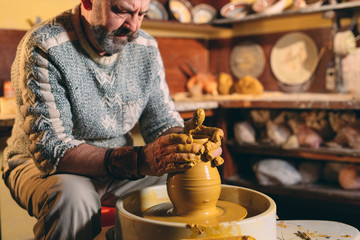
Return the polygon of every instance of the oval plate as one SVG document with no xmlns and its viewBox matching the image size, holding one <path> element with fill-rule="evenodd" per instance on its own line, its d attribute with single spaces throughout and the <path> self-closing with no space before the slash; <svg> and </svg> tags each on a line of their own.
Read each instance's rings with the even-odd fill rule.
<svg viewBox="0 0 360 240">
<path fill-rule="evenodd" d="M 230 55 L 230 67 L 232 72 L 237 78 L 241 78 L 245 76 L 245 75 L 249 75 L 257 79 L 262 73 L 265 67 L 266 60 L 264 52 L 262 48 L 259 44 L 249 41 L 244 41 L 233 48 Z"/>
<path fill-rule="evenodd" d="M 175 19 L 182 23 L 191 23 L 192 19 L 192 11 L 191 13 L 192 6 L 190 2 L 186 0 L 169 0 L 169 8 L 171 13 Z"/>
<path fill-rule="evenodd" d="M 313 75 L 314 71 L 314 66 L 317 62 L 318 49 L 314 41 L 307 35 L 303 33 L 299 32 L 294 32 L 285 35 L 278 40 L 273 47 L 271 51 L 270 58 L 270 63 L 272 71 L 280 83 L 292 86 L 301 85 L 305 83 L 311 79 Z"/>
</svg>

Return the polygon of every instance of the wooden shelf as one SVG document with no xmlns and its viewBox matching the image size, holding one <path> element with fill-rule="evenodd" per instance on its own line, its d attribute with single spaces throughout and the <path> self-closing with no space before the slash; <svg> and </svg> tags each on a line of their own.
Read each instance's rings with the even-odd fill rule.
<svg viewBox="0 0 360 240">
<path fill-rule="evenodd" d="M 256 108 L 279 109 L 333 109 L 331 110 L 339 109 L 343 110 L 348 109 L 356 110 L 360 109 L 360 99 L 350 94 L 340 94 L 318 93 L 268 93 L 253 99 L 249 99 L 226 101 L 219 102 L 219 107 L 224 108 Z"/>
<path fill-rule="evenodd" d="M 222 183 L 246 187 L 262 192 L 266 194 L 272 194 L 276 195 L 285 196 L 298 197 L 302 199 L 314 199 L 326 201 L 329 201 L 329 198 L 333 202 L 350 204 L 360 206 L 360 191 L 353 191 L 345 190 L 336 185 L 332 185 L 323 183 L 307 184 L 300 184 L 289 186 L 264 186 L 257 184 L 256 179 L 247 179 L 242 177 L 238 175 L 231 176 Z"/>
<path fill-rule="evenodd" d="M 360 8 L 360 2 L 356 1 L 350 1 L 352 2 L 348 2 L 331 5 L 332 4 L 323 5 L 319 7 L 313 8 L 308 8 L 294 9 L 284 10 L 283 12 L 272 14 L 250 14 L 240 19 L 217 19 L 212 22 L 213 25 L 225 25 L 237 23 L 257 20 L 261 20 L 269 18 L 282 17 L 286 17 L 296 15 L 301 15 L 315 13 L 330 11 L 335 11 L 348 10 L 352 8 Z"/>
<path fill-rule="evenodd" d="M 178 96 L 174 96 L 176 104 L 203 103 L 205 106 L 207 101 L 208 103 L 218 102 L 218 108 L 230 109 L 231 108 L 247 108 L 245 109 L 254 108 L 279 109 L 328 109 L 337 110 L 335 109 L 344 110 L 348 109 L 355 110 L 360 110 L 360 98 L 349 94 L 340 94 L 318 93 L 293 93 L 271 92 L 266 92 L 259 96 L 235 94 L 224 96 L 204 96 L 200 98 L 187 98 L 180 94 Z"/>
<path fill-rule="evenodd" d="M 178 22 L 173 20 L 166 21 L 154 20 L 145 19 L 142 23 L 141 28 L 146 31 L 151 35 L 155 37 L 172 37 L 189 38 L 208 39 L 225 37 L 231 37 L 233 33 L 230 27 L 215 26 L 210 24 L 195 24 L 191 23 L 187 24 Z"/>
<path fill-rule="evenodd" d="M 250 154 L 263 155 L 275 157 L 286 157 L 306 159 L 315 160 L 334 161 L 343 162 L 349 162 L 360 163 L 360 150 L 341 148 L 343 149 L 321 147 L 316 149 L 303 147 L 298 148 L 294 149 L 284 149 L 280 147 L 262 145 L 258 144 L 248 144 L 240 145 L 235 142 L 235 140 L 228 140 L 227 143 L 228 148 L 231 152 L 235 153 Z"/>
</svg>

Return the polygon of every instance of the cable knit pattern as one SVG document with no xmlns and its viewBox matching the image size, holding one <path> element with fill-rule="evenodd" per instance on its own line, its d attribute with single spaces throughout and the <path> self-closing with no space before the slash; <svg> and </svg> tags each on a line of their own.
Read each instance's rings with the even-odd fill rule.
<svg viewBox="0 0 360 240">
<path fill-rule="evenodd" d="M 80 23 L 79 12 L 79 5 L 72 10 L 65 12 L 59 16 L 35 27 L 26 34 L 20 43 L 12 69 L 12 82 L 15 89 L 18 108 L 12 135 L 5 150 L 5 159 L 4 164 L 5 170 L 13 168 L 27 160 L 33 159 L 39 168 L 46 175 L 53 173 L 60 159 L 67 150 L 85 142 L 100 147 L 116 147 L 128 145 L 126 135 L 138 121 L 145 141 L 149 142 L 153 141 L 169 128 L 176 126 L 183 126 L 183 121 L 180 116 L 175 110 L 174 104 L 169 96 L 169 91 L 166 83 L 163 65 L 156 40 L 140 29 L 137 41 L 128 44 L 121 53 L 106 57 L 100 57 L 90 46 L 83 34 Z"/>
</svg>

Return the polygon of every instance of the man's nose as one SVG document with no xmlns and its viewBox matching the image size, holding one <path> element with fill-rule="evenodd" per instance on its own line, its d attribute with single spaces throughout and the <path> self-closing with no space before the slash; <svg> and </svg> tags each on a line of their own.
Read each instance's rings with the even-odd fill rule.
<svg viewBox="0 0 360 240">
<path fill-rule="evenodd" d="M 130 30 L 130 31 L 135 32 L 138 30 L 140 21 L 141 21 L 139 17 L 135 14 L 133 15 L 128 16 L 125 22 L 125 27 Z"/>
</svg>

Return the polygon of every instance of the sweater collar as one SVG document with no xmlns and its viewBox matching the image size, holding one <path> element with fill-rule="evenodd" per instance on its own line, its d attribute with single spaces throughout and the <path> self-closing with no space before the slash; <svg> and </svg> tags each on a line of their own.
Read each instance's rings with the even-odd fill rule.
<svg viewBox="0 0 360 240">
<path fill-rule="evenodd" d="M 80 5 L 79 5 L 72 9 L 72 20 L 75 31 L 81 45 L 84 49 L 94 61 L 102 65 L 107 65 L 113 63 L 116 59 L 118 55 L 119 54 L 114 54 L 110 56 L 100 56 L 90 45 L 88 39 L 87 39 L 81 26 L 80 17 Z"/>
</svg>

